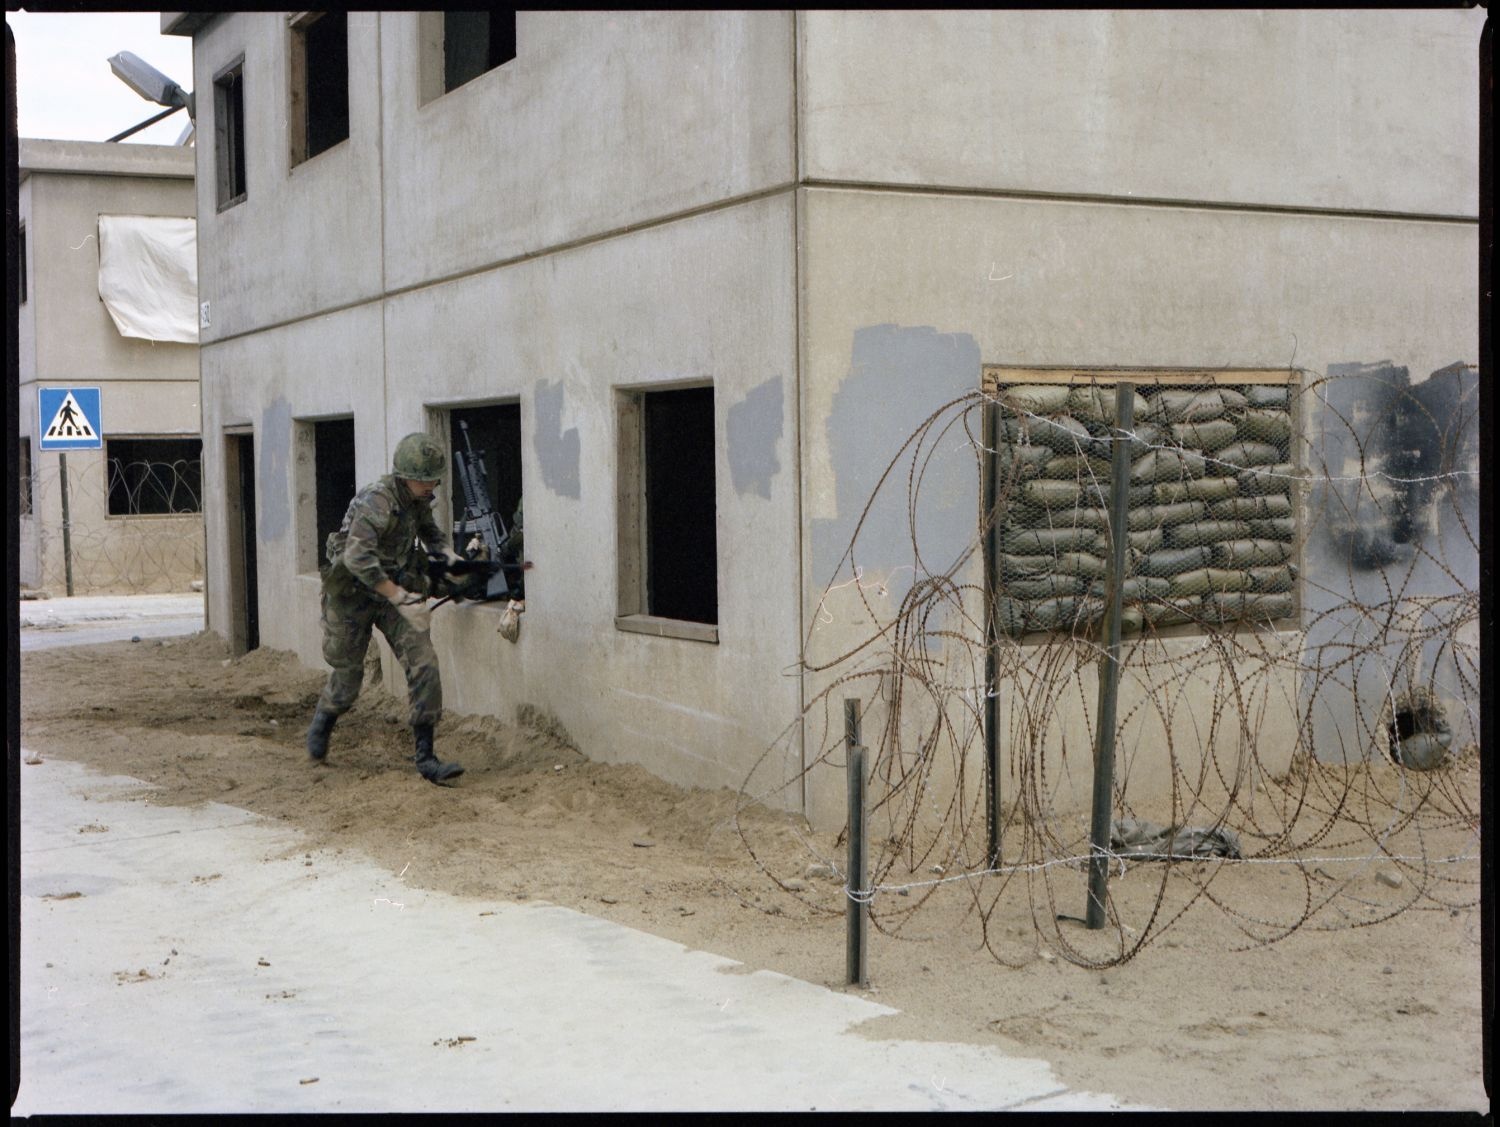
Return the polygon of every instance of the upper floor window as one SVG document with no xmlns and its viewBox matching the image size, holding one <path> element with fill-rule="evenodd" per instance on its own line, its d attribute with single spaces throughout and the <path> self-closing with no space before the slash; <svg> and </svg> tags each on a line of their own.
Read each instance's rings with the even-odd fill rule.
<svg viewBox="0 0 1500 1127">
<path fill-rule="evenodd" d="M 27 233 L 25 223 L 19 225 L 17 240 L 19 287 L 19 303 L 25 304 L 28 299 Z"/>
<path fill-rule="evenodd" d="M 498 11 L 457 11 L 420 13 L 422 99 L 424 103 L 467 83 L 483 74 L 516 58 L 516 12 Z"/>
<path fill-rule="evenodd" d="M 214 78 L 214 138 L 218 209 L 222 210 L 240 202 L 246 197 L 245 128 L 243 85 L 244 58 L 242 57 Z"/>
<path fill-rule="evenodd" d="M 290 85 L 290 105 L 288 117 L 291 162 L 294 166 L 349 138 L 348 51 L 348 22 L 346 12 L 300 13 L 291 19 L 289 67 Z"/>
</svg>

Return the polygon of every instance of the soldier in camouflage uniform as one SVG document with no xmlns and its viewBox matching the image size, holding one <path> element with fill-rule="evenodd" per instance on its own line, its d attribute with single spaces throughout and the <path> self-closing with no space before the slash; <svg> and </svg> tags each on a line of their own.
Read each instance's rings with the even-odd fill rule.
<svg viewBox="0 0 1500 1127">
<path fill-rule="evenodd" d="M 461 775 L 460 764 L 439 762 L 433 751 L 433 728 L 441 716 L 442 698 L 438 661 L 430 638 L 428 552 L 445 555 L 451 563 L 460 559 L 431 515 L 431 497 L 441 479 L 447 457 L 437 442 L 425 433 L 404 436 L 393 454 L 393 472 L 360 490 L 351 502 L 339 530 L 329 535 L 322 587 L 323 655 L 332 668 L 306 737 L 309 756 L 315 763 L 325 760 L 329 736 L 338 717 L 352 706 L 362 686 L 365 658 L 373 628 L 379 628 L 400 661 L 407 679 L 417 766 L 422 776 L 436 783 Z"/>
</svg>

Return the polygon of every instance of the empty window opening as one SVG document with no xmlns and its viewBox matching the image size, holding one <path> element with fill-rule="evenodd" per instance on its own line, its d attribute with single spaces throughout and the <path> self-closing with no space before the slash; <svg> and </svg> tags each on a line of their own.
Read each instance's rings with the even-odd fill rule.
<svg viewBox="0 0 1500 1127">
<path fill-rule="evenodd" d="M 19 515 L 30 516 L 33 512 L 33 500 L 31 454 L 31 441 L 29 436 L 21 436 L 18 443 L 18 475 L 19 497 Z"/>
<path fill-rule="evenodd" d="M 452 409 L 449 413 L 449 436 L 453 467 L 451 493 L 453 546 L 457 552 L 519 566 L 522 561 L 523 539 L 521 440 L 521 422 L 519 402 Z M 519 567 L 502 570 L 473 598 L 524 598 L 524 585 Z"/>
<path fill-rule="evenodd" d="M 111 438 L 106 441 L 106 466 L 109 516 L 192 514 L 201 512 L 201 438 Z"/>
<path fill-rule="evenodd" d="M 326 564 L 326 546 L 329 535 L 339 529 L 356 489 L 355 472 L 355 435 L 353 418 L 318 421 L 313 426 L 314 448 L 314 468 L 316 516 L 314 545 L 319 569 Z"/>
<path fill-rule="evenodd" d="M 644 613 L 655 617 L 707 624 L 717 624 L 717 556 L 713 390 L 712 386 L 640 393 L 640 522 Z"/>
<path fill-rule="evenodd" d="M 516 57 L 516 11 L 451 11 L 443 13 L 443 59 L 444 91 L 450 91 L 511 60 Z"/>
<path fill-rule="evenodd" d="M 19 304 L 25 304 L 28 300 L 27 235 L 25 223 L 19 225 L 17 243 Z"/>
<path fill-rule="evenodd" d="M 348 49 L 347 15 L 343 13 L 310 13 L 295 18 L 291 30 L 289 69 L 291 85 L 291 106 L 289 116 L 292 165 L 296 165 L 349 138 Z"/>
<path fill-rule="evenodd" d="M 214 81 L 214 134 L 218 208 L 222 210 L 243 200 L 246 195 L 243 77 L 243 59 L 220 74 Z"/>
</svg>

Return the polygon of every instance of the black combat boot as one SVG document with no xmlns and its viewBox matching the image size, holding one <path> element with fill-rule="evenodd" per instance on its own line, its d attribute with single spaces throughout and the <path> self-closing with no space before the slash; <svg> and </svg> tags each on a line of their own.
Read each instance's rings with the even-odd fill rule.
<svg viewBox="0 0 1500 1127">
<path fill-rule="evenodd" d="M 433 752 L 433 725 L 428 724 L 414 726 L 415 748 L 415 763 L 422 776 L 432 782 L 439 783 L 463 774 L 463 767 L 456 763 L 445 763 L 438 760 Z"/>
<path fill-rule="evenodd" d="M 322 762 L 327 755 L 329 737 L 337 720 L 337 714 L 318 708 L 307 732 L 306 740 L 309 757 L 315 762 Z"/>
</svg>

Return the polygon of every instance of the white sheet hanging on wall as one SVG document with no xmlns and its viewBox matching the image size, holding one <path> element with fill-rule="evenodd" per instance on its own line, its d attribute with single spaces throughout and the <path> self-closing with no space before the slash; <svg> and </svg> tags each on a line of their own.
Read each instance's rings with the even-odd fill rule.
<svg viewBox="0 0 1500 1127">
<path fill-rule="evenodd" d="M 167 342 L 198 343 L 196 224 L 193 218 L 103 215 L 99 216 L 99 292 L 121 336 Z"/>
</svg>

